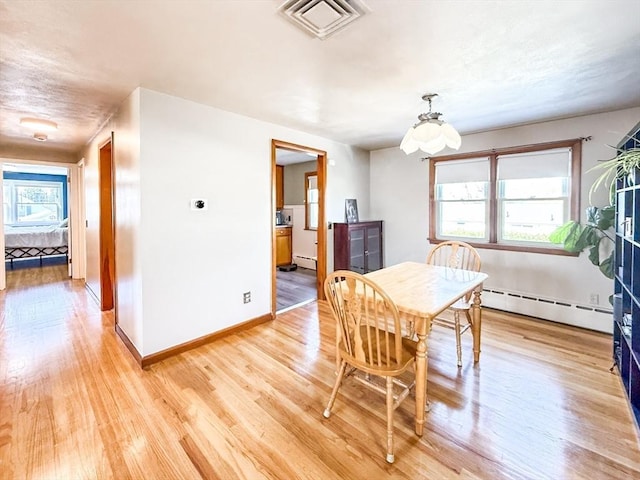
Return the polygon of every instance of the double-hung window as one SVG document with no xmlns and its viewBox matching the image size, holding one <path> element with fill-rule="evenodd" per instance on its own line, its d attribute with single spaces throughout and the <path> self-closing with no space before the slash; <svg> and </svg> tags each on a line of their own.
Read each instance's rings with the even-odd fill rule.
<svg viewBox="0 0 640 480">
<path fill-rule="evenodd" d="M 467 159 L 454 162 L 443 162 L 436 165 L 436 190 L 435 197 L 437 208 L 437 215 L 440 220 L 436 225 L 438 238 L 475 239 L 473 240 L 488 241 L 489 237 L 489 231 L 487 227 L 489 216 L 489 204 L 488 200 L 489 186 L 489 161 L 487 157 L 477 159 Z"/>
<path fill-rule="evenodd" d="M 317 230 L 318 225 L 319 203 L 319 196 L 317 172 L 305 172 L 305 229 L 310 230 Z"/>
<path fill-rule="evenodd" d="M 59 223 L 65 216 L 63 209 L 63 183 L 59 182 L 34 181 L 29 180 L 3 180 L 3 197 L 4 223 L 16 225 L 49 225 Z"/>
<path fill-rule="evenodd" d="M 570 220 L 579 220 L 579 187 L 581 139 L 455 155 L 430 158 L 430 241 L 435 242 L 451 239 L 460 240 L 482 247 L 501 249 L 535 251 L 546 253 L 567 253 L 556 245 L 549 242 L 549 235 L 559 226 Z"/>
<path fill-rule="evenodd" d="M 542 244 L 549 245 L 549 236 L 555 229 L 569 220 L 571 151 L 566 148 L 520 154 L 498 156 L 497 180 L 498 184 L 498 243 Z"/>
</svg>

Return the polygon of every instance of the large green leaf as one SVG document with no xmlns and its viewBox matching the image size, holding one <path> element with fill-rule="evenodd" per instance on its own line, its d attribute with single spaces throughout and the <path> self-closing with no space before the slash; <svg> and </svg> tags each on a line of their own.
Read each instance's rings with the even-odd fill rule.
<svg viewBox="0 0 640 480">
<path fill-rule="evenodd" d="M 577 248 L 577 243 L 583 231 L 583 227 L 578 223 L 573 221 L 569 221 L 555 230 L 555 231 L 551 233 L 549 238 L 551 243 L 563 244 L 563 248 L 568 251 L 574 253 L 582 251 L 583 248 Z"/>
<path fill-rule="evenodd" d="M 613 226 L 615 221 L 615 207 L 611 205 L 598 209 L 598 210 L 594 218 L 596 227 L 602 230 L 607 230 Z"/>
<path fill-rule="evenodd" d="M 583 228 L 581 233 L 577 239 L 575 243 L 575 251 L 581 251 L 587 248 L 590 248 L 600 242 L 600 235 L 599 230 L 595 227 L 591 225 L 587 225 L 583 227 Z"/>
<path fill-rule="evenodd" d="M 600 271 L 608 278 L 613 279 L 614 275 L 614 252 L 612 252 L 607 259 L 603 260 L 599 267 Z"/>
<path fill-rule="evenodd" d="M 598 237 L 594 244 L 593 244 L 589 250 L 589 255 L 588 257 L 592 264 L 599 267 L 600 263 L 599 246 L 601 238 Z"/>
<path fill-rule="evenodd" d="M 597 217 L 599 208 L 595 206 L 590 206 L 586 208 L 586 218 L 587 224 L 594 225 L 597 223 L 596 218 Z"/>
</svg>

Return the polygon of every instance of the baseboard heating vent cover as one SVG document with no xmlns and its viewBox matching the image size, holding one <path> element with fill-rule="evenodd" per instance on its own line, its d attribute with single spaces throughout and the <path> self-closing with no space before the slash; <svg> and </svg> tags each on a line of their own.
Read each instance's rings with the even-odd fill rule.
<svg viewBox="0 0 640 480">
<path fill-rule="evenodd" d="M 613 314 L 612 310 L 576 304 L 572 304 L 557 300 L 545 298 L 540 298 L 524 294 L 499 290 L 488 289 L 486 288 L 482 290 L 485 292 L 501 295 L 505 295 L 509 297 L 520 298 L 527 300 L 549 304 L 553 304 L 565 307 L 571 307 L 582 310 L 606 314 Z"/>
<path fill-rule="evenodd" d="M 305 31 L 322 40 L 327 38 L 362 16 L 369 11 L 362 0 L 287 0 L 278 9 L 281 14 Z"/>
</svg>

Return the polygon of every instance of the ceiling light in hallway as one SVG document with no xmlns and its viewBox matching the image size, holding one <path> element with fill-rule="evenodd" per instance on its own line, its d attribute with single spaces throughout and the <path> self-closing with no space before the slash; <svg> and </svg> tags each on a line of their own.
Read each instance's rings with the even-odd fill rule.
<svg viewBox="0 0 640 480">
<path fill-rule="evenodd" d="M 36 130 L 42 130 L 53 131 L 57 130 L 58 126 L 55 122 L 49 120 L 34 118 L 22 118 L 20 121 L 20 125 L 24 127 L 30 128 Z"/>
</svg>

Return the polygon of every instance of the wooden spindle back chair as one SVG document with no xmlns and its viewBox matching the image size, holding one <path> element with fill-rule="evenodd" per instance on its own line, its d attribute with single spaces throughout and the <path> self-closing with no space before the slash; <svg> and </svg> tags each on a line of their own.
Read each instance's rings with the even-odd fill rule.
<svg viewBox="0 0 640 480">
<path fill-rule="evenodd" d="M 364 276 L 351 271 L 340 270 L 328 275 L 324 284 L 325 293 L 336 323 L 336 352 L 338 363 L 338 374 L 327 406 L 323 416 L 328 419 L 348 365 L 352 368 L 351 373 L 358 370 L 366 374 L 364 379 L 354 376 L 364 384 L 386 395 L 387 417 L 387 462 L 394 463 L 393 420 L 394 411 L 407 396 L 415 381 L 408 385 L 397 378 L 415 364 L 416 342 L 401 336 L 401 323 L 396 305 L 382 289 Z M 385 378 L 384 388 L 368 381 L 370 375 Z M 398 386 L 402 389 L 397 393 L 394 385 Z"/>
<path fill-rule="evenodd" d="M 479 272 L 481 267 L 481 260 L 479 255 L 475 248 L 465 242 L 457 241 L 446 241 L 438 244 L 429 252 L 426 263 L 433 265 L 448 267 L 454 269 L 459 269 Z M 432 324 L 443 326 L 454 330 L 456 336 L 457 366 L 462 367 L 462 361 L 461 335 L 472 326 L 472 319 L 469 312 L 471 299 L 471 292 L 449 308 L 453 315 L 453 321 L 443 317 L 434 318 Z M 461 311 L 465 314 L 467 321 L 467 325 L 461 325 L 460 318 Z"/>
</svg>

